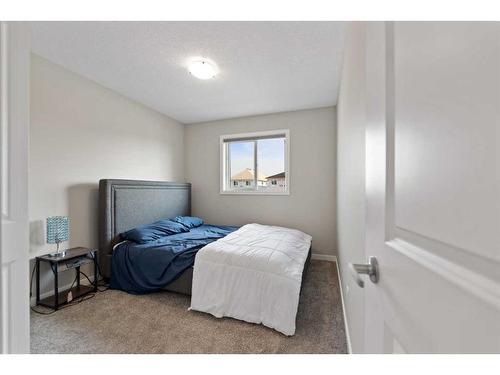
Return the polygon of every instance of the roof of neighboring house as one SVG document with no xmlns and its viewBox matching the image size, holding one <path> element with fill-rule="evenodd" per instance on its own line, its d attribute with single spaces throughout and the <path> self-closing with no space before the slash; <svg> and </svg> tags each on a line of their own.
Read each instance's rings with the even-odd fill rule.
<svg viewBox="0 0 500 375">
<path fill-rule="evenodd" d="M 268 176 L 267 179 L 280 178 L 285 178 L 285 172 L 283 172 L 270 176 Z"/>
<path fill-rule="evenodd" d="M 247 168 L 242 171 L 236 174 L 231 177 L 231 180 L 244 181 L 249 180 L 253 180 L 254 178 L 254 173 L 252 169 L 248 168 Z M 258 173 L 258 180 L 261 181 L 266 181 L 266 176 L 261 173 Z"/>
</svg>

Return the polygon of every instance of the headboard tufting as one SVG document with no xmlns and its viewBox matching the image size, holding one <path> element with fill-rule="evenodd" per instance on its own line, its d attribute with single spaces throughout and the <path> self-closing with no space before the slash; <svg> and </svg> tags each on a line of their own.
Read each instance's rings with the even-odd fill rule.
<svg viewBox="0 0 500 375">
<path fill-rule="evenodd" d="M 159 219 L 173 217 L 180 215 L 189 216 L 191 209 L 191 184 L 187 183 L 110 179 L 104 179 L 99 181 L 99 261 L 100 269 L 104 277 L 109 278 L 111 274 L 111 259 L 113 247 L 119 240 L 118 235 L 127 230 L 142 225 L 151 223 Z"/>
</svg>

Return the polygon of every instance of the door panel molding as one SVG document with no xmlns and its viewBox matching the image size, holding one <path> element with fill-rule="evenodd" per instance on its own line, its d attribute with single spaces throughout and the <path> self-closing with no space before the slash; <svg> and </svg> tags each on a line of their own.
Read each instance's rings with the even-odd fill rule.
<svg viewBox="0 0 500 375">
<path fill-rule="evenodd" d="M 484 276 L 470 269 L 439 256 L 424 248 L 420 247 L 401 238 L 395 238 L 385 243 L 393 250 L 409 258 L 428 270 L 438 275 L 467 292 L 487 303 L 496 309 L 500 311 L 500 282 Z"/>
<path fill-rule="evenodd" d="M 492 177 L 498 172 L 497 136 L 498 132 L 498 66 L 500 59 L 498 48 L 499 26 L 494 23 L 459 23 L 431 22 L 424 24 L 418 23 L 396 22 L 394 26 L 393 63 L 394 82 L 388 82 L 388 91 L 395 85 L 395 120 L 396 145 L 395 166 L 395 225 L 399 227 L 496 261 L 500 261 L 500 217 L 498 207 L 500 187 L 499 180 Z M 393 111 L 388 108 L 388 117 Z"/>
<path fill-rule="evenodd" d="M 386 144 L 385 148 L 386 162 L 386 183 L 385 187 L 386 211 L 386 243 L 389 249 L 395 251 L 416 262 L 421 266 L 445 279 L 449 282 L 492 306 L 500 311 L 500 255 L 496 256 L 494 250 L 487 253 L 478 252 L 476 248 L 480 248 L 485 244 L 480 244 L 475 248 L 463 248 L 426 235 L 400 225 L 397 220 L 398 204 L 398 187 L 397 178 L 398 168 L 396 146 L 401 140 L 402 135 L 397 136 L 398 130 L 401 131 L 398 125 L 401 120 L 396 116 L 397 66 L 397 45 L 395 35 L 395 22 L 387 22 L 386 27 L 386 40 L 385 63 L 386 89 L 385 96 Z"/>
<path fill-rule="evenodd" d="M 447 243 L 441 241 L 397 226 L 394 231 L 395 235 L 394 239 L 400 239 L 421 248 L 426 249 L 437 256 L 442 258 L 449 262 L 464 265 L 469 269 L 474 272 L 483 274 L 500 284 L 500 261 L 491 257 L 485 256 L 476 252 Z"/>
</svg>

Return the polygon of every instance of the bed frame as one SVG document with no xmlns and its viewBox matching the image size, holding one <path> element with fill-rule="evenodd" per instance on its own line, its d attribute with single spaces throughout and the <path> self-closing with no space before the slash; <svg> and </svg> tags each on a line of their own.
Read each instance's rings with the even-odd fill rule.
<svg viewBox="0 0 500 375">
<path fill-rule="evenodd" d="M 102 276 L 109 279 L 111 275 L 111 260 L 113 248 L 119 241 L 119 234 L 125 231 L 141 225 L 148 224 L 167 217 L 184 216 L 191 216 L 191 184 L 187 183 L 112 179 L 104 179 L 99 181 L 99 265 Z M 191 266 L 178 278 L 166 286 L 164 289 L 185 294 L 191 294 L 192 276 L 193 270 Z"/>
<path fill-rule="evenodd" d="M 104 179 L 99 181 L 99 248 L 98 255 L 100 272 L 104 278 L 109 279 L 111 275 L 111 260 L 113 248 L 119 241 L 119 234 L 125 231 L 141 225 L 148 224 L 160 219 L 170 217 L 191 215 L 191 183 L 183 183 L 112 179 Z M 178 278 L 162 289 L 190 295 L 192 288 L 193 267 L 190 267 Z M 311 255 L 311 248 L 304 266 L 302 278 L 306 275 Z"/>
</svg>

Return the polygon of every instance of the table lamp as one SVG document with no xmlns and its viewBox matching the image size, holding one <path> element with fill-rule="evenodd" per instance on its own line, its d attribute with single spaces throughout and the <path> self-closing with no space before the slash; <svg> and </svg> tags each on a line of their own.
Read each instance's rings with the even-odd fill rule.
<svg viewBox="0 0 500 375">
<path fill-rule="evenodd" d="M 57 257 L 63 257 L 66 255 L 66 251 L 60 251 L 59 247 L 61 242 L 69 240 L 69 218 L 66 216 L 53 216 L 47 218 L 47 244 L 57 244 L 57 250 L 55 253 L 51 253 L 50 256 Z"/>
</svg>

